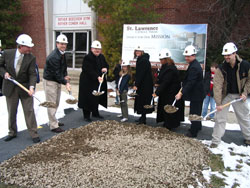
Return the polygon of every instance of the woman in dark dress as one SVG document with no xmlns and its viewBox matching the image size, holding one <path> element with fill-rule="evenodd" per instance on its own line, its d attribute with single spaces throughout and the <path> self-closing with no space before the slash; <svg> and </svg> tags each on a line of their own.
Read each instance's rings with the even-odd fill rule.
<svg viewBox="0 0 250 188">
<path fill-rule="evenodd" d="M 136 90 L 138 95 L 135 97 L 134 110 L 137 114 L 141 114 L 141 116 L 138 121 L 138 124 L 146 124 L 146 114 L 154 112 L 153 111 L 153 109 L 146 109 L 145 110 L 144 105 L 150 105 L 152 99 L 153 89 L 153 80 L 151 68 L 151 65 L 149 61 L 149 54 L 145 53 L 141 46 L 139 46 L 135 49 L 136 61 L 136 68 L 135 81 L 135 85 L 132 89 Z"/>
<path fill-rule="evenodd" d="M 178 100 L 175 104 L 175 106 L 179 108 L 177 112 L 173 113 L 166 113 L 164 109 L 164 106 L 168 104 L 168 105 L 172 105 L 172 104 L 175 99 L 175 95 L 177 94 L 181 87 L 181 81 L 180 83 L 179 73 L 175 65 L 173 60 L 171 58 L 171 52 L 167 49 L 162 49 L 159 55 L 159 58 L 162 65 L 160 71 L 157 82 L 156 87 L 157 85 L 157 88 L 155 92 L 154 97 L 159 96 L 157 112 L 157 120 L 156 118 L 157 123 L 162 122 L 164 122 L 164 127 L 168 128 L 170 130 L 179 126 L 181 121 L 184 121 L 184 101 L 182 100 Z"/>
</svg>

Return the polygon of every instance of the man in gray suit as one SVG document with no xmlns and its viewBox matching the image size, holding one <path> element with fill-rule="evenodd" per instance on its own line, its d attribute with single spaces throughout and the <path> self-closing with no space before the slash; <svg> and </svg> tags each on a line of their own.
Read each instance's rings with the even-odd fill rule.
<svg viewBox="0 0 250 188">
<path fill-rule="evenodd" d="M 3 94 L 6 98 L 8 113 L 8 119 L 9 135 L 5 139 L 5 141 L 9 141 L 17 137 L 17 128 L 16 117 L 19 100 L 21 101 L 26 122 L 27 127 L 30 134 L 34 143 L 40 142 L 40 139 L 37 133 L 37 124 L 34 112 L 33 105 L 33 97 L 35 85 L 37 80 L 35 66 L 36 58 L 31 54 L 31 50 L 34 45 L 30 36 L 23 34 L 16 39 L 17 45 L 17 49 L 13 49 L 5 50 L 3 54 L 0 58 L 0 75 L 4 78 L 3 83 L 2 90 Z M 29 90 L 29 93 L 26 92 L 7 79 L 12 78 L 16 80 L 23 85 Z"/>
</svg>

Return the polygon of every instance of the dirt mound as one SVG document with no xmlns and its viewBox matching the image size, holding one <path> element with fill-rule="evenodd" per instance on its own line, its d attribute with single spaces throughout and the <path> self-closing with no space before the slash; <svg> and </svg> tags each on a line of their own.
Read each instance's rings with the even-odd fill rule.
<svg viewBox="0 0 250 188">
<path fill-rule="evenodd" d="M 208 164 L 208 151 L 203 144 L 196 140 L 185 137 L 169 131 L 163 128 L 155 128 L 143 125 L 138 126 L 132 123 L 120 123 L 116 121 L 97 121 L 85 126 L 70 130 L 55 136 L 45 142 L 40 143 L 27 148 L 12 158 L 0 164 L 0 181 L 9 184 L 15 184 L 27 187 L 176 187 L 187 187 L 190 185 L 197 187 L 198 181 L 205 186 L 206 184 L 201 172 Z"/>
</svg>

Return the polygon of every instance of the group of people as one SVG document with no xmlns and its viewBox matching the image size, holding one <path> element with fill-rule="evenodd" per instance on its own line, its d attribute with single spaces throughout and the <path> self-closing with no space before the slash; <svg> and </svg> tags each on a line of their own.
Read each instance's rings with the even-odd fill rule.
<svg viewBox="0 0 250 188">
<path fill-rule="evenodd" d="M 180 126 L 180 122 L 184 120 L 184 101 L 190 101 L 190 114 L 194 114 L 198 116 L 205 115 L 210 102 L 210 112 L 216 104 L 217 113 L 210 116 L 215 122 L 211 147 L 217 147 L 225 131 L 228 107 L 222 106 L 235 98 L 242 98 L 242 101 L 232 104 L 243 134 L 245 144 L 250 146 L 250 124 L 248 104 L 245 102 L 250 91 L 250 86 L 249 63 L 243 60 L 236 54 L 238 48 L 232 43 L 227 43 L 223 48 L 222 54 L 226 60 L 221 65 L 211 64 L 211 72 L 207 72 L 203 80 L 203 72 L 200 64 L 196 59 L 197 50 L 194 46 L 190 45 L 186 47 L 183 53 L 185 60 L 189 65 L 185 75 L 184 80 L 180 80 L 179 73 L 172 58 L 171 51 L 165 48 L 160 51 L 159 56 L 161 67 L 158 72 L 157 80 L 154 85 L 149 56 L 140 45 L 135 49 L 134 54 L 136 61 L 135 80 L 133 84 L 133 89 L 136 94 L 135 96 L 134 109 L 135 113 L 140 114 L 140 118 L 137 120 L 138 124 L 146 124 L 146 115 L 153 112 L 155 108 L 145 108 L 145 105 L 154 105 L 154 98 L 158 96 L 157 114 L 156 123 L 163 122 L 163 126 L 170 130 Z M 23 107 L 27 127 L 34 143 L 41 142 L 37 130 L 37 125 L 33 107 L 33 96 L 35 91 L 37 75 L 35 67 L 36 63 L 36 58 L 32 55 L 31 50 L 34 45 L 30 36 L 23 34 L 17 38 L 17 49 L 5 50 L 0 59 L 0 74 L 3 78 L 3 84 L 2 91 L 6 98 L 8 113 L 8 119 L 9 133 L 4 141 L 9 141 L 17 137 L 17 126 L 16 117 L 19 100 L 21 101 Z M 84 120 L 88 122 L 92 121 L 91 117 L 102 119 L 105 118 L 98 112 L 99 104 L 107 108 L 107 73 L 109 70 L 109 66 L 102 52 L 102 44 L 97 40 L 92 42 L 90 52 L 83 58 L 82 68 L 79 85 L 78 107 L 82 109 Z M 51 131 L 57 133 L 63 132 L 62 126 L 65 125 L 57 120 L 55 115 L 59 105 L 61 90 L 61 85 L 65 85 L 67 90 L 71 91 L 70 78 L 67 72 L 67 68 L 65 52 L 67 47 L 68 40 L 65 35 L 61 34 L 56 38 L 56 47 L 46 59 L 43 76 L 43 83 L 46 99 L 56 104 L 55 108 L 48 108 L 49 126 Z M 127 99 L 129 84 L 131 77 L 130 63 L 121 61 L 121 66 L 116 68 L 117 75 L 116 84 L 117 101 L 121 106 L 121 122 L 129 121 Z M 186 135 L 193 138 L 197 136 L 202 127 L 201 121 L 191 121 L 191 126 Z M 167 105 L 172 105 L 175 100 L 174 106 L 179 109 L 173 113 L 168 113 L 163 109 Z M 11 81 L 12 78 L 22 84 L 29 91 L 26 92 Z M 92 93 L 98 89 L 97 93 Z M 96 95 L 101 91 L 101 95 Z"/>
</svg>

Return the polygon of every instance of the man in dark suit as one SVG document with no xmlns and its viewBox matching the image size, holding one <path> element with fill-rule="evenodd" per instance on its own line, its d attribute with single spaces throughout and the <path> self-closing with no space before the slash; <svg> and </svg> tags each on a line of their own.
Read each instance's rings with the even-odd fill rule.
<svg viewBox="0 0 250 188">
<path fill-rule="evenodd" d="M 182 96 L 185 101 L 190 101 L 190 114 L 194 114 L 200 116 L 201 116 L 203 100 L 205 96 L 205 94 L 203 84 L 203 74 L 202 69 L 199 62 L 196 60 L 196 56 L 197 52 L 194 46 L 190 45 L 185 48 L 183 55 L 185 56 L 185 60 L 189 65 L 182 85 L 182 92 L 180 92 L 176 95 L 176 99 L 179 100 Z M 191 127 L 186 135 L 186 136 L 191 137 L 197 137 L 198 132 L 201 130 L 202 126 L 200 121 L 191 121 Z"/>
<path fill-rule="evenodd" d="M 9 135 L 5 139 L 5 141 L 9 141 L 17 137 L 17 128 L 16 117 L 19 100 L 21 100 L 22 105 L 27 127 L 30 134 L 34 143 L 40 142 L 40 139 L 37 133 L 37 124 L 34 112 L 33 105 L 33 97 L 35 85 L 37 80 L 35 66 L 36 58 L 31 54 L 31 50 L 34 45 L 30 36 L 23 34 L 16 39 L 17 45 L 17 49 L 13 49 L 5 50 L 3 54 L 0 58 L 0 75 L 4 78 L 3 83 L 2 90 L 3 94 L 6 98 L 8 113 L 8 117 Z M 7 79 L 12 78 L 16 80 L 29 90 L 29 93 L 26 92 L 18 86 Z"/>
</svg>

